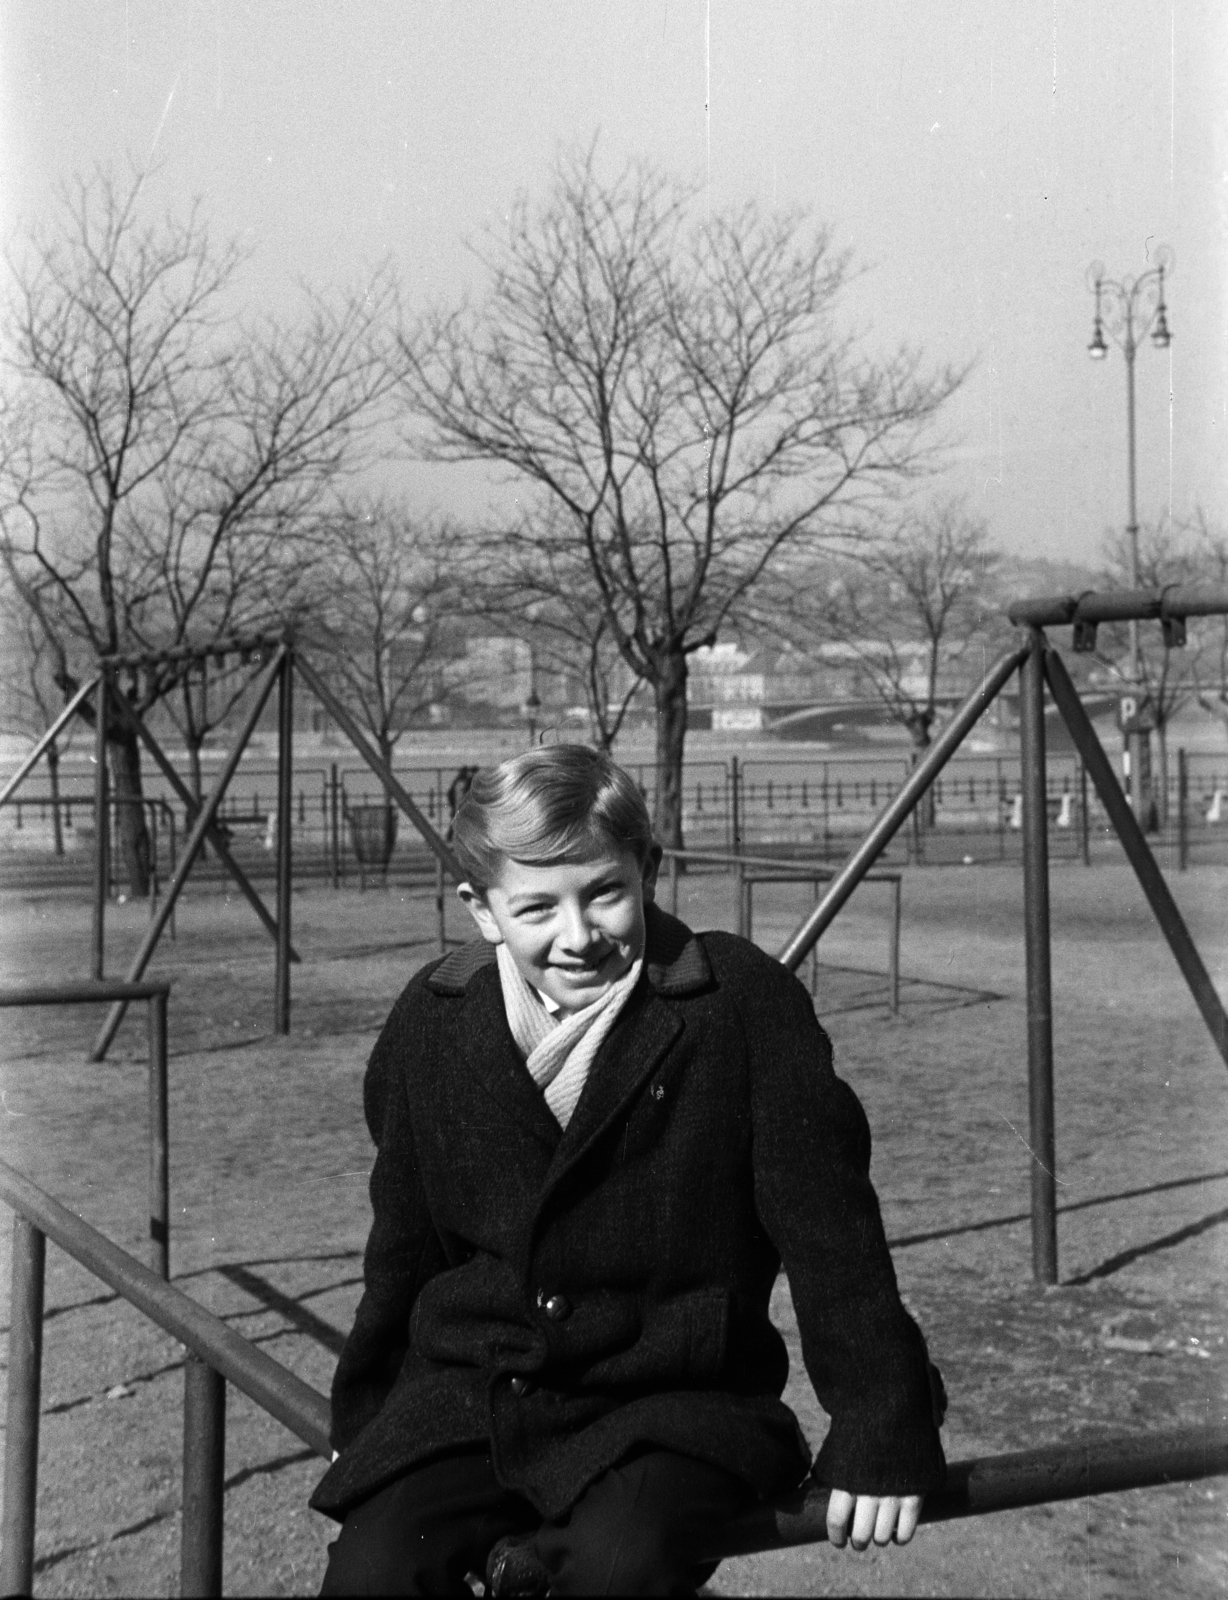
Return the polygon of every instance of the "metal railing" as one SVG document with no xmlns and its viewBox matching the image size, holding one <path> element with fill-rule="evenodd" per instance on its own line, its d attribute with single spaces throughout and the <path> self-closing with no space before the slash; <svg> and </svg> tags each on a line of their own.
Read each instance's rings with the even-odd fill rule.
<svg viewBox="0 0 1228 1600">
<path fill-rule="evenodd" d="M 8 1165 L 0 1161 L 0 1198 L 14 1210 L 4 1499 L 0 1519 L 0 1593 L 30 1594 L 33 1580 L 44 1307 L 45 1245 L 48 1238 L 186 1348 L 184 1401 L 181 1593 L 190 1596 L 220 1595 L 223 1586 L 225 1385 L 231 1383 L 325 1459 L 331 1456 L 328 1401 L 323 1395 L 131 1256 Z M 1170 1430 L 1153 1436 L 1102 1436 L 1020 1452 L 951 1463 L 944 1488 L 926 1497 L 921 1521 L 936 1522 L 1127 1489 L 1194 1480 L 1228 1472 L 1228 1428 Z M 727 1525 L 710 1554 L 716 1558 L 824 1540 L 828 1491 L 813 1484 L 756 1509 Z"/>
<path fill-rule="evenodd" d="M 0 1008 L 32 1007 L 141 1001 L 148 1003 L 149 1212 L 150 1268 L 163 1279 L 169 1278 L 169 1146 L 168 1123 L 168 1045 L 167 1016 L 170 980 L 151 980 L 133 983 L 109 982 L 84 982 L 0 989 Z"/>
<path fill-rule="evenodd" d="M 9 1166 L 0 1161 L 0 1198 L 14 1210 L 8 1397 L 3 1508 L 0 1514 L 0 1592 L 9 1595 L 32 1592 L 42 1356 L 45 1244 L 48 1238 L 189 1350 L 185 1368 L 181 1582 L 183 1595 L 221 1594 L 223 1531 L 222 1511 L 226 1381 L 234 1385 L 324 1457 L 330 1456 L 328 1400 Z"/>
<path fill-rule="evenodd" d="M 821 885 L 830 883 L 836 875 L 835 868 L 799 858 L 790 860 L 740 854 L 663 850 L 671 913 L 678 914 L 679 864 L 724 867 L 734 875 L 736 932 L 744 938 L 753 939 L 755 884 L 811 884 L 817 904 Z M 887 959 L 888 1003 L 893 1014 L 899 1011 L 901 921 L 902 917 L 902 873 L 897 870 L 869 869 L 859 881 L 887 884 L 891 890 L 888 924 Z M 810 989 L 813 996 L 818 990 L 818 940 L 811 947 Z"/>
</svg>

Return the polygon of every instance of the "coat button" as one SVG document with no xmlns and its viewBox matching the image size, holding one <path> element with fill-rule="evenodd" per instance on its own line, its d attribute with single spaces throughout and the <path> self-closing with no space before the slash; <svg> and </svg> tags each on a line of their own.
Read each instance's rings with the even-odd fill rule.
<svg viewBox="0 0 1228 1600">
<path fill-rule="evenodd" d="M 663 1099 L 665 1095 L 665 1091 L 664 1086 L 658 1083 L 653 1085 L 651 1091 L 652 1096 L 655 1100 L 659 1101 Z"/>
<path fill-rule="evenodd" d="M 535 1386 L 531 1380 L 522 1376 L 514 1376 L 510 1382 L 510 1387 L 513 1394 L 517 1397 L 523 1397 L 532 1393 Z"/>
<path fill-rule="evenodd" d="M 568 1300 L 561 1295 L 556 1294 L 547 1298 L 544 1303 L 543 1310 L 550 1319 L 556 1321 L 561 1321 L 568 1317 L 572 1309 Z"/>
</svg>

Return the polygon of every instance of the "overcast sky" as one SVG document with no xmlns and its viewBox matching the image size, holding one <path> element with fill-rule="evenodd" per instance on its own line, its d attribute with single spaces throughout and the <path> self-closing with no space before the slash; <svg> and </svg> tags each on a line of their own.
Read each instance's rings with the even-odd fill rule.
<svg viewBox="0 0 1228 1600">
<path fill-rule="evenodd" d="M 391 254 L 414 305 L 452 296 L 475 272 L 463 241 L 500 222 L 518 191 L 542 192 L 557 151 L 594 138 L 611 169 L 633 154 L 708 185 L 712 206 L 745 198 L 813 211 L 866 269 L 845 300 L 846 320 L 872 343 L 911 341 L 938 363 L 977 363 L 946 419 L 955 446 L 942 488 L 964 492 L 1007 550 L 1094 559 L 1105 529 L 1125 518 L 1125 363 L 1117 350 L 1101 365 L 1086 359 L 1092 309 L 1084 273 L 1095 257 L 1115 276 L 1145 271 L 1159 242 L 1174 247 L 1170 352 L 1144 347 L 1137 360 L 1140 512 L 1145 520 L 1201 506 L 1228 524 L 1225 198 L 1228 13 L 1221 0 L 703 0 L 357 0 L 5 0 L 0 10 L 3 234 L 10 245 L 28 223 L 48 214 L 57 183 L 97 163 L 158 162 L 157 200 L 178 205 L 199 194 L 218 240 L 238 235 L 254 253 L 242 283 L 252 303 L 284 307 L 295 274 L 317 283 L 353 282 Z M 439 468 L 414 477 L 415 492 L 446 506 L 470 497 Z"/>
</svg>

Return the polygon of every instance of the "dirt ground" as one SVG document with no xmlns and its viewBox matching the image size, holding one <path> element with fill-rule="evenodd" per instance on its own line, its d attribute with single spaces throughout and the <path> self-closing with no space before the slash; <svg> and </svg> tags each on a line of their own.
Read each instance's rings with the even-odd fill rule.
<svg viewBox="0 0 1228 1600">
<path fill-rule="evenodd" d="M 884 1002 L 886 891 L 867 885 L 824 941 L 817 1005 L 875 1130 L 874 1170 L 904 1294 L 924 1326 L 952 1396 L 945 1438 L 952 1459 L 1112 1432 L 1225 1420 L 1228 1253 L 1228 1077 L 1126 867 L 1055 870 L 1053 889 L 1061 1287 L 1042 1292 L 1031 1285 L 1021 890 L 1017 868 L 911 869 L 905 877 L 902 1012 L 892 1017 Z M 322 1390 L 357 1302 L 370 1150 L 360 1114 L 360 1078 L 375 1031 L 407 976 L 433 953 L 433 905 L 419 893 L 310 889 L 294 896 L 293 1032 L 272 1035 L 272 950 L 243 901 L 191 889 L 150 970 L 170 976 L 172 1274 L 178 1285 Z M 49 1595 L 177 1593 L 182 1410 L 181 1349 L 53 1248 L 49 1249 L 36 1592 Z M 1222 1595 L 1228 1585 L 1228 1481 L 1222 1478 L 923 1528 L 909 1549 L 855 1556 L 819 1546 L 725 1563 L 710 1586 L 714 1593 L 1080 1596 Z M 0 1154 L 128 1249 L 143 1254 L 146 1173 L 144 1020 L 134 1009 L 105 1064 L 83 1060 L 100 1015 L 80 1010 L 5 1013 L 0 1089 Z M 318 1588 L 330 1527 L 304 1504 L 322 1466 L 295 1438 L 232 1390 L 228 1402 L 225 1584 L 227 1593 L 307 1594 Z M 0 962 L 8 983 L 85 975 L 90 915 L 78 896 L 0 895 Z M 1174 889 L 1221 991 L 1228 976 L 1228 870 L 1209 868 L 1174 879 Z M 757 889 L 756 936 L 776 949 L 810 903 L 807 887 Z M 729 880 L 687 883 L 680 911 L 697 926 L 732 925 Z M 146 925 L 143 907 L 113 904 L 108 913 L 108 972 L 122 973 Z M 795 1357 L 788 1395 L 815 1444 L 825 1428 L 801 1369 L 785 1283 L 777 1307 Z M 7 1325 L 8 1224 L 1 1229 L 0 1314 Z"/>
</svg>

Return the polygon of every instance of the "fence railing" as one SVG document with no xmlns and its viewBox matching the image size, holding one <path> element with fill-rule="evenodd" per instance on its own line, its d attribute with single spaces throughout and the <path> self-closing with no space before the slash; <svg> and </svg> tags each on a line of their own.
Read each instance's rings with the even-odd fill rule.
<svg viewBox="0 0 1228 1600">
<path fill-rule="evenodd" d="M 169 1153 L 168 1108 L 168 1018 L 169 980 L 152 980 L 134 983 L 89 981 L 51 985 L 0 988 L 0 1008 L 33 1007 L 144 1001 L 148 1004 L 149 1231 L 151 1269 L 163 1279 L 169 1278 Z"/>
<path fill-rule="evenodd" d="M 116 1245 L 9 1165 L 0 1161 L 0 1199 L 14 1211 L 4 1496 L 0 1519 L 0 1593 L 31 1594 L 34 1569 L 46 1247 L 47 1238 L 186 1348 L 180 1566 L 182 1595 L 213 1596 L 223 1592 L 225 1385 L 231 1383 L 324 1458 L 330 1457 L 329 1404 L 323 1395 Z M 934 1522 L 1228 1473 L 1228 1428 L 1170 1430 L 1150 1436 L 1099 1436 L 1027 1451 L 950 1463 L 945 1487 L 927 1497 L 920 1520 Z M 715 1558 L 825 1540 L 827 1490 L 810 1485 L 727 1524 L 710 1553 Z"/>
</svg>

